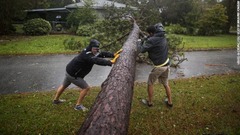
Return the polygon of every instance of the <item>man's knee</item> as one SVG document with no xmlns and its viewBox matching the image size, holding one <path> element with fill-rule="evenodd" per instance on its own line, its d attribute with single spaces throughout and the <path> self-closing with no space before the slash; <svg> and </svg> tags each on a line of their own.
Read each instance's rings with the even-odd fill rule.
<svg viewBox="0 0 240 135">
<path fill-rule="evenodd" d="M 90 89 L 90 87 L 88 87 L 87 86 L 86 91 L 89 91 Z"/>
<path fill-rule="evenodd" d="M 60 85 L 57 90 L 59 91 L 63 91 L 68 87 L 64 87 L 64 85 Z"/>
<path fill-rule="evenodd" d="M 169 89 L 170 88 L 168 83 L 162 83 L 165 89 Z"/>
<path fill-rule="evenodd" d="M 82 91 L 86 92 L 90 91 L 90 87 L 87 87 L 81 90 Z"/>
</svg>

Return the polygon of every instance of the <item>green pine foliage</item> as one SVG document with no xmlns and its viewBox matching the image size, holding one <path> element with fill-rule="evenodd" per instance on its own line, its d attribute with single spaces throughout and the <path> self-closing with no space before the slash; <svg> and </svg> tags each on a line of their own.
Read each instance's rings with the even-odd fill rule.
<svg viewBox="0 0 240 135">
<path fill-rule="evenodd" d="M 132 22 L 131 24 L 128 20 L 116 19 L 107 19 L 103 20 L 99 20 L 93 24 L 90 24 L 79 26 L 77 31 L 76 34 L 80 36 L 87 36 L 94 39 L 101 41 L 102 47 L 103 48 L 104 48 L 107 50 L 115 51 L 119 49 L 125 40 L 117 40 L 120 38 L 131 30 L 132 26 Z M 107 45 L 112 44 L 109 46 Z M 114 42 L 115 41 L 117 42 Z M 107 46 L 109 47 L 106 47 Z"/>
</svg>

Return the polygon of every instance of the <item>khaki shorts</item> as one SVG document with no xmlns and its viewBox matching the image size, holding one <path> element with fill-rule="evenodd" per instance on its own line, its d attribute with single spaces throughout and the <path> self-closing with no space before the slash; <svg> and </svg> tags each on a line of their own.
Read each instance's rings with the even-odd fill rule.
<svg viewBox="0 0 240 135">
<path fill-rule="evenodd" d="M 169 66 L 166 66 L 162 67 L 154 67 L 149 75 L 148 79 L 148 83 L 149 85 L 153 85 L 156 80 L 158 79 L 159 83 L 163 83 L 161 84 L 166 85 L 168 84 L 168 75 L 170 71 L 170 67 Z"/>
</svg>

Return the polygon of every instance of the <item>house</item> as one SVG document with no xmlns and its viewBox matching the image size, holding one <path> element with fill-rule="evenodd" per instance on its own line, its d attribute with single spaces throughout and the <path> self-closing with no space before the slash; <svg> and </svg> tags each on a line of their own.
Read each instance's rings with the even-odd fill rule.
<svg viewBox="0 0 240 135">
<path fill-rule="evenodd" d="M 101 17 L 105 14 L 106 10 L 106 8 L 105 10 L 106 6 L 112 6 L 119 9 L 122 8 L 126 8 L 127 6 L 128 5 L 112 1 L 104 0 L 93 0 L 93 3 L 92 8 L 96 10 L 98 14 L 99 17 Z M 85 6 L 85 2 L 81 0 L 80 2 L 72 4 L 65 6 L 66 9 L 70 10 L 83 7 Z M 132 6 L 129 7 L 132 8 L 134 10 L 138 9 L 137 8 Z"/>
<path fill-rule="evenodd" d="M 75 9 L 84 7 L 86 3 L 82 0 L 78 0 L 78 2 L 73 4 L 66 5 L 65 7 L 61 8 L 54 8 L 42 9 L 38 9 L 26 10 L 27 14 L 27 15 L 26 19 L 41 18 L 42 18 L 51 22 L 52 26 L 56 26 L 54 25 L 61 23 L 59 24 L 65 25 L 66 23 L 66 19 L 69 13 L 70 13 Z M 123 8 L 127 7 L 127 5 L 120 3 L 112 1 L 104 0 L 92 0 L 93 4 L 92 3 L 92 8 L 96 10 L 98 14 L 99 17 L 102 17 L 106 12 L 105 6 L 113 6 L 117 8 Z M 136 10 L 136 8 L 131 6 L 132 10 Z"/>
</svg>

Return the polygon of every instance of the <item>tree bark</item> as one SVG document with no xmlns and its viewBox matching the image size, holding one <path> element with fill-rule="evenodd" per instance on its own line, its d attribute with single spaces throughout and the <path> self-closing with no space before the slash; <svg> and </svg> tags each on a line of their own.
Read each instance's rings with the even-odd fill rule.
<svg viewBox="0 0 240 135">
<path fill-rule="evenodd" d="M 112 68 L 106 80 L 101 84 L 101 90 L 98 95 L 96 99 L 94 104 L 88 114 L 87 117 L 79 130 L 77 134 L 82 135 L 127 135 L 130 115 L 131 106 L 133 94 L 135 71 L 137 51 L 137 41 L 139 34 L 139 29 L 138 25 L 134 21 L 133 29 L 127 39 L 123 46 L 123 50 L 119 57 L 117 61 Z"/>
</svg>

